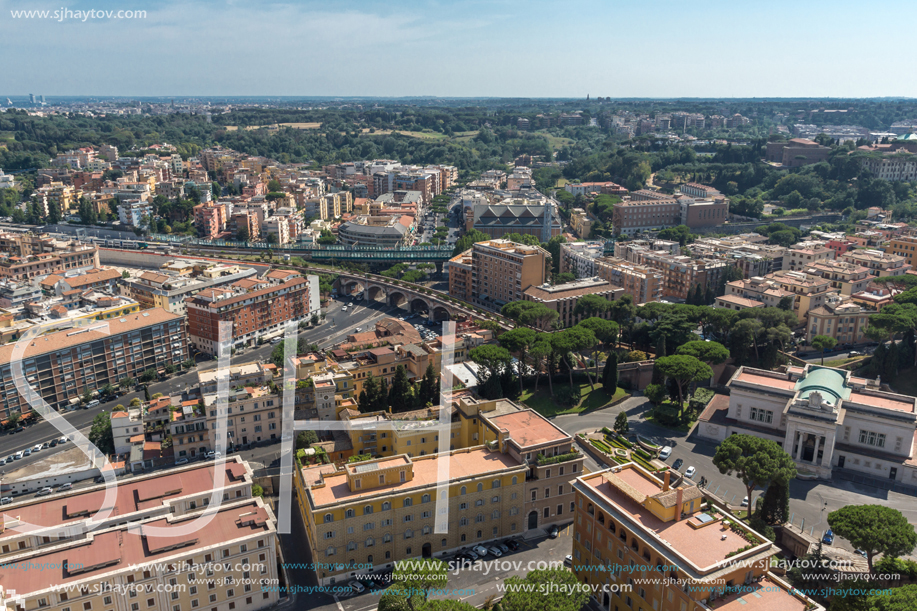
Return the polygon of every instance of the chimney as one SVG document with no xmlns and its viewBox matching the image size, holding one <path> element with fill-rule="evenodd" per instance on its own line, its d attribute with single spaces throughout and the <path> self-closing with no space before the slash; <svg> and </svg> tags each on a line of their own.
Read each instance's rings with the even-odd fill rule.
<svg viewBox="0 0 917 611">
<path fill-rule="evenodd" d="M 664 474 L 663 488 L 662 492 L 666 492 L 669 490 L 670 478 L 670 472 L 671 471 L 667 470 Z"/>
<path fill-rule="evenodd" d="M 677 488 L 676 505 L 676 516 L 675 521 L 680 521 L 682 513 L 683 497 L 683 487 Z"/>
</svg>

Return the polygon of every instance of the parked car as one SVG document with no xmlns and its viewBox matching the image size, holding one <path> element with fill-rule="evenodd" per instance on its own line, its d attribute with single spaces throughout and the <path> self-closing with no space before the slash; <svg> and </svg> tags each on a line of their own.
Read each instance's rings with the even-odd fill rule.
<svg viewBox="0 0 917 611">
<path fill-rule="evenodd" d="M 86 408 L 89 409 L 96 407 L 101 404 L 99 400 L 92 400 L 86 404 Z"/>
<path fill-rule="evenodd" d="M 515 540 L 507 540 L 505 543 L 508 548 L 513 551 L 517 551 L 520 547 L 519 543 Z"/>
<path fill-rule="evenodd" d="M 572 555 L 566 555 L 564 561 L 564 565 L 567 566 L 572 566 L 572 562 L 573 558 Z"/>
<path fill-rule="evenodd" d="M 674 462 L 673 466 L 673 470 L 674 468 L 677 472 L 680 469 L 683 464 L 683 459 L 678 459 Z"/>
<path fill-rule="evenodd" d="M 184 457 L 183 457 L 176 460 L 175 463 L 176 466 L 181 465 L 187 464 L 189 462 L 188 458 Z"/>
<path fill-rule="evenodd" d="M 19 426 L 12 431 L 12 433 L 17 433 L 25 431 L 23 426 Z"/>
<path fill-rule="evenodd" d="M 661 449 L 659 456 L 659 459 L 663 460 L 667 460 L 671 455 L 672 451 L 672 449 L 670 446 L 666 446 Z"/>
<path fill-rule="evenodd" d="M 70 440 L 65 436 L 63 436 L 58 439 L 58 443 L 60 444 L 64 444 L 68 442 Z"/>
<path fill-rule="evenodd" d="M 37 445 L 33 446 L 32 451 L 34 453 L 39 451 L 42 449 L 42 445 L 40 444 L 35 444 Z"/>
<path fill-rule="evenodd" d="M 468 559 L 473 562 L 478 560 L 479 559 L 479 555 L 470 549 L 469 551 L 464 552 Z"/>
<path fill-rule="evenodd" d="M 23 451 L 19 451 L 14 455 L 14 459 L 19 459 L 23 458 L 24 454 L 24 452 Z"/>
<path fill-rule="evenodd" d="M 687 470 L 685 472 L 685 477 L 689 479 L 691 479 L 695 476 L 696 472 L 696 468 L 693 466 L 689 466 Z"/>
<path fill-rule="evenodd" d="M 208 459 L 220 459 L 222 456 L 221 452 L 217 451 L 208 451 L 206 455 L 207 460 Z"/>
<path fill-rule="evenodd" d="M 559 535 L 559 530 L 557 526 L 552 526 L 550 531 L 549 534 L 550 538 L 557 538 Z"/>
<path fill-rule="evenodd" d="M 70 490 L 73 488 L 72 483 L 67 483 L 61 484 L 58 488 L 58 492 Z"/>
<path fill-rule="evenodd" d="M 0 499 L 0 505 L 10 504 L 15 500 L 11 497 L 3 497 L 1 498 Z"/>
<path fill-rule="evenodd" d="M 31 456 L 32 452 L 32 450 L 31 449 L 27 449 L 22 453 L 23 457 Z"/>
<path fill-rule="evenodd" d="M 49 487 L 45 487 L 38 491 L 37 496 L 44 496 L 52 494 L 53 490 Z"/>
<path fill-rule="evenodd" d="M 57 439 L 55 439 L 50 442 L 50 447 L 52 448 L 57 446 L 58 444 L 59 443 Z"/>
<path fill-rule="evenodd" d="M 14 461 L 16 458 L 16 456 L 14 455 L 10 455 L 5 459 L 5 463 L 9 463 Z"/>
<path fill-rule="evenodd" d="M 500 543 L 496 545 L 501 551 L 503 553 L 509 553 L 510 550 L 508 546 L 504 543 Z"/>
<path fill-rule="evenodd" d="M 486 557 L 488 553 L 488 551 L 484 546 L 478 545 L 473 548 L 473 550 L 476 554 L 482 558 Z"/>
<path fill-rule="evenodd" d="M 833 544 L 834 536 L 833 530 L 829 528 L 824 534 L 822 540 L 823 544 L 831 545 Z"/>
<path fill-rule="evenodd" d="M 50 448 L 50 444 L 49 442 L 45 442 L 41 445 L 41 449 L 48 449 Z"/>
<path fill-rule="evenodd" d="M 747 496 L 745 496 L 742 501 L 741 506 L 743 507 L 747 507 L 749 503 L 749 497 Z"/>
<path fill-rule="evenodd" d="M 499 547 L 495 545 L 488 548 L 487 549 L 490 554 L 497 558 L 502 557 L 503 553 L 499 548 Z"/>
<path fill-rule="evenodd" d="M 365 591 L 365 587 L 360 583 L 355 580 L 349 583 L 351 589 L 357 594 L 361 594 Z"/>
</svg>

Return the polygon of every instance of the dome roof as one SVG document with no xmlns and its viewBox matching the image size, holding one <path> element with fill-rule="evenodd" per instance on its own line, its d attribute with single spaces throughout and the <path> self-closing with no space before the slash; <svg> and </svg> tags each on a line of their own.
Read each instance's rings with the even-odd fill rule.
<svg viewBox="0 0 917 611">
<path fill-rule="evenodd" d="M 837 404 L 838 400 L 850 398 L 851 389 L 846 386 L 846 378 L 845 374 L 835 369 L 820 367 L 810 366 L 806 376 L 798 381 L 795 388 L 800 393 L 799 397 L 806 400 L 811 392 L 817 391 L 823 396 L 823 401 L 833 405 Z"/>
</svg>

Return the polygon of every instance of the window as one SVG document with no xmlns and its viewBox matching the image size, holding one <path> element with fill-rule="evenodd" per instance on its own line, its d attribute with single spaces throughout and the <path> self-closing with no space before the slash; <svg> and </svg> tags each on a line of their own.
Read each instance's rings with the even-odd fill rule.
<svg viewBox="0 0 917 611">
<path fill-rule="evenodd" d="M 497 488 L 501 487 L 501 480 L 497 479 L 494 479 L 492 483 L 492 488 Z"/>
<path fill-rule="evenodd" d="M 424 494 L 421 499 L 422 504 L 423 503 L 427 503 L 430 502 L 431 498 L 429 494 Z"/>
<path fill-rule="evenodd" d="M 755 421 L 768 423 L 772 423 L 773 419 L 773 411 L 767 410 L 752 407 L 750 410 L 750 416 L 751 420 Z"/>
<path fill-rule="evenodd" d="M 355 515 L 355 513 L 353 509 L 347 509 L 345 513 L 345 518 L 353 518 Z"/>
<path fill-rule="evenodd" d="M 412 506 L 413 502 L 411 498 L 405 498 L 403 501 L 403 506 L 406 507 Z"/>
<path fill-rule="evenodd" d="M 870 445 L 877 447 L 884 447 L 885 443 L 885 434 L 878 434 L 874 432 L 861 430 L 859 436 L 860 443 Z"/>
<path fill-rule="evenodd" d="M 479 492 L 483 491 L 483 485 L 482 483 L 478 483 L 477 488 L 477 492 Z"/>
<path fill-rule="evenodd" d="M 391 509 L 391 505 L 389 501 L 388 503 L 387 501 L 382 503 L 382 511 L 386 511 Z"/>
<path fill-rule="evenodd" d="M 462 486 L 460 490 L 460 495 L 466 495 L 467 491 L 466 487 L 464 486 Z"/>
<path fill-rule="evenodd" d="M 413 534 L 412 530 L 410 529 L 409 529 L 405 531 L 404 536 L 405 539 L 409 539 L 412 538 Z"/>
<path fill-rule="evenodd" d="M 324 515 L 324 523 L 329 523 L 333 522 L 333 515 L 329 513 Z"/>
<path fill-rule="evenodd" d="M 370 504 L 369 506 L 364 507 L 364 515 L 372 514 L 373 512 L 373 508 Z"/>
</svg>

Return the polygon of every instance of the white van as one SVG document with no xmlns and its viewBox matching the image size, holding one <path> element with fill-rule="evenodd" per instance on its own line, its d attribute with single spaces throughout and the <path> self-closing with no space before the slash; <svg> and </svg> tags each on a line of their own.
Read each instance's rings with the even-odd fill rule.
<svg viewBox="0 0 917 611">
<path fill-rule="evenodd" d="M 87 402 L 86 408 L 89 409 L 93 408 L 101 404 L 99 400 L 93 400 L 88 403 Z"/>
<path fill-rule="evenodd" d="M 281 337 L 276 337 L 271 340 L 271 344 L 274 345 L 275 345 L 283 341 L 283 338 Z"/>
</svg>

